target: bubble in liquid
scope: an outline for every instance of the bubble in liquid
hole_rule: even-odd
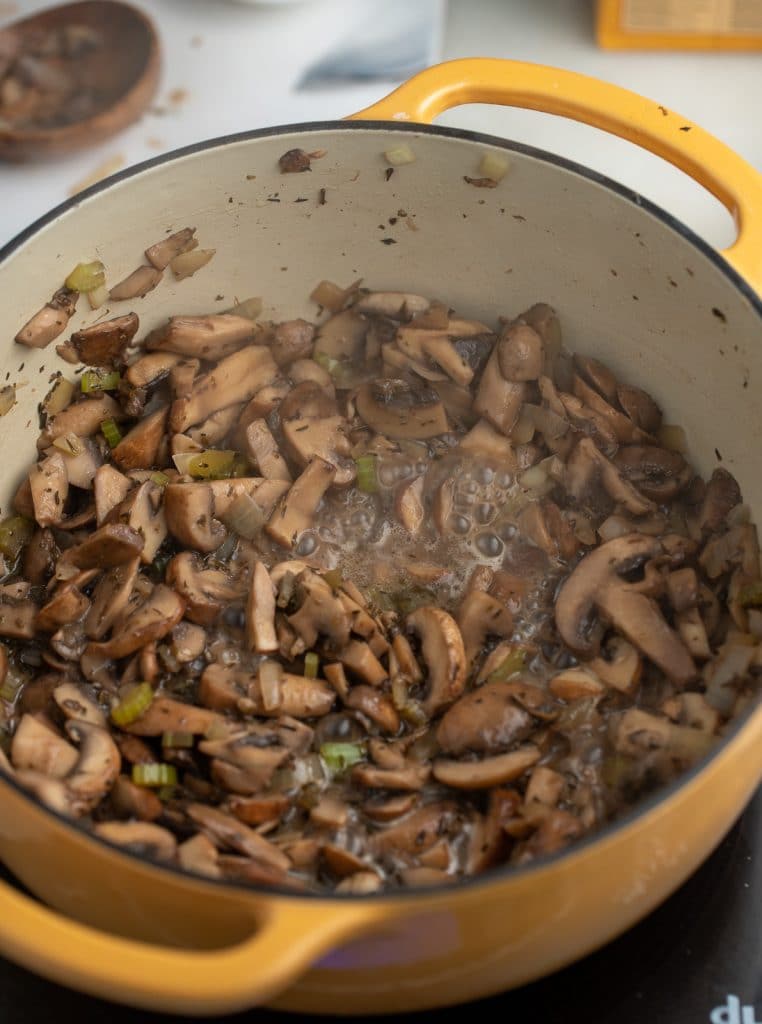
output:
[[[495,515],[495,509],[493,505],[487,502],[482,502],[475,508],[475,517],[477,522],[483,525],[489,523]]]
[[[483,466],[479,468],[477,475],[479,482],[485,485],[489,484],[493,481],[495,474],[493,469],[487,466]]]
[[[475,494],[478,490],[478,485],[477,481],[472,478],[468,478],[465,482],[464,487],[464,491],[469,494]]]
[[[453,518],[452,525],[453,531],[461,535],[469,533],[470,528],[470,521],[464,516],[458,515]]]
[[[504,489],[510,487],[513,481],[513,476],[508,470],[503,470],[498,475],[495,482],[499,488]]]
[[[489,558],[494,558],[499,556],[504,548],[500,538],[493,533],[480,533],[476,539],[476,546],[480,553]]]
[[[308,556],[312,554],[317,547],[317,538],[311,533],[305,533],[299,540],[295,549],[295,554],[298,556]]]

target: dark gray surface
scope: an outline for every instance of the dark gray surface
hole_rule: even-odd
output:
[[[712,857],[672,898],[645,921],[608,947],[550,978],[516,991],[461,1007],[417,1014],[415,1023],[458,1021],[477,1014],[484,1020],[552,1024],[711,1024],[711,1013],[734,995],[738,1001],[738,1020],[731,1009],[714,1017],[725,1024],[750,1024],[762,1021],[762,790]],[[6,1024],[49,1024],[50,1020],[131,1024],[149,1019],[171,1022],[179,1019],[130,1010],[74,993],[0,960],[0,1021]],[[317,1019],[256,1010],[223,1018],[226,1024],[277,1022],[291,1024]],[[742,1018],[743,1006],[755,1009]]]

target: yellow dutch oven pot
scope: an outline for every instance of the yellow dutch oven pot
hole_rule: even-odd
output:
[[[167,282],[135,305],[145,331],[171,313],[203,313],[248,293],[266,296],[265,317],[310,315],[306,296],[321,277],[343,282],[361,276],[375,288],[403,288],[444,297],[464,314],[490,320],[542,300],[558,307],[569,346],[601,358],[633,383],[648,388],[691,439],[691,458],[704,474],[721,461],[736,476],[758,522],[762,521],[762,300],[762,179],[747,163],[701,129],[651,101],[571,72],[495,60],[462,60],[429,69],[350,121],[273,129],[203,143],[116,176],[64,205],[23,234],[0,255],[1,335],[8,340],[79,259],[102,258],[115,281],[135,267],[145,247],[166,230],[193,223],[204,246],[217,248],[216,258],[191,282]],[[264,1003],[285,1009],[328,1014],[399,1012],[469,1000],[539,978],[609,941],[657,906],[708,856],[742,810],[762,777],[762,708],[758,705],[732,726],[716,752],[675,785],[572,850],[526,868],[499,871],[454,887],[363,897],[302,896],[202,880],[119,851],[37,804],[9,779],[0,781],[0,859],[46,906],[7,886],[0,886],[0,953],[50,978],[92,994],[151,1009],[197,1014],[219,1013]],[[640,196],[564,159],[500,139],[428,125],[437,113],[473,101],[506,104],[569,116],[631,140],[667,159],[707,187],[733,213],[740,231],[733,247],[719,254]],[[37,406],[56,362],[52,351],[21,350],[9,342],[2,351],[0,374],[28,380],[16,407],[0,421],[5,507],[33,452]],[[296,146],[327,151],[309,175],[280,175],[277,157]],[[468,185],[486,151],[509,158],[510,171],[494,190]],[[405,142],[417,159],[389,174],[382,153]]]

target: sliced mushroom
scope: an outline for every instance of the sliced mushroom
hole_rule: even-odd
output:
[[[382,768],[367,764],[356,764],[351,771],[351,782],[373,789],[386,789],[395,791],[414,792],[422,789],[431,775],[431,766],[408,761],[397,767]]]
[[[360,684],[351,688],[344,701],[346,707],[362,712],[384,732],[394,735],[399,731],[400,723],[400,717],[390,699],[373,686]]]
[[[574,498],[581,499],[586,497],[595,480],[599,477],[606,491],[614,501],[622,504],[626,510],[637,516],[644,515],[655,510],[654,503],[639,493],[635,487],[621,475],[617,468],[596,446],[590,438],[582,438],[573,449],[567,460],[565,478],[566,489]]]
[[[321,356],[344,362],[354,363],[361,357],[369,322],[354,309],[348,309],[333,315],[319,327],[314,341],[313,357],[319,362]]]
[[[662,413],[660,408],[648,393],[636,387],[621,385],[617,385],[616,396],[622,409],[635,426],[652,435],[658,433],[662,420]]]
[[[497,349],[494,349],[485,367],[473,405],[475,413],[490,422],[495,429],[506,435],[510,435],[518,420],[522,405],[527,396],[527,385],[523,382],[508,381],[501,373]]]
[[[80,360],[88,366],[112,366],[120,359],[137,332],[139,325],[138,314],[130,313],[105,321],[101,321],[72,334],[71,343],[74,347]]]
[[[555,697],[568,703],[589,698],[599,698],[605,693],[606,687],[590,669],[579,667],[565,669],[553,676],[548,683],[549,690]]]
[[[226,787],[237,793],[248,795],[260,792],[269,786],[275,771],[289,758],[290,753],[287,748],[279,746],[260,746],[258,737],[244,730],[219,740],[202,740],[199,744],[200,752],[216,760],[240,769],[240,773],[219,774],[220,765],[213,765],[213,776],[219,781],[225,780]]]
[[[508,608],[489,594],[478,590],[472,590],[462,600],[457,616],[457,623],[462,637],[467,665],[471,665],[484,649],[485,641],[489,635],[507,639],[513,634],[513,616]]]
[[[336,471],[333,483],[338,486],[347,486],[355,480],[357,473],[355,462],[350,456],[351,445],[347,435],[348,425],[344,417],[339,415],[319,417],[308,415],[306,411],[301,411],[294,417],[289,416],[285,400],[281,407],[281,425],[286,453],[300,466],[304,467],[316,456],[335,467]],[[299,385],[295,392],[300,388],[315,387],[315,385]]]
[[[340,653],[342,665],[372,687],[380,687],[387,678],[389,674],[373,653],[368,643],[355,640],[350,640]]]
[[[514,471],[517,467],[516,454],[512,442],[503,434],[499,432],[485,419],[480,419],[471,430],[460,438],[457,447],[458,452],[470,454],[489,460],[494,460],[499,463],[504,470]]]
[[[344,827],[348,823],[350,808],[346,803],[333,796],[322,795],[316,806],[310,810],[310,819],[317,827],[330,829],[336,831]]]
[[[357,312],[377,315],[405,321],[424,314],[429,310],[431,303],[429,299],[416,294],[401,292],[369,292],[360,296],[352,308]]]
[[[695,678],[696,670],[690,654],[663,618],[656,602],[635,583],[628,583],[622,577],[649,559],[668,556],[662,539],[632,534],[605,543],[584,557],[564,583],[557,597],[555,611],[556,624],[562,639],[576,653],[589,656],[596,654],[602,630],[602,624],[593,620],[595,610],[631,641],[675,683],[684,686]]]
[[[237,708],[244,693],[250,702],[250,709],[254,714],[270,717],[289,716],[296,719],[318,717],[328,713],[335,702],[336,693],[321,680],[283,672],[280,682],[281,699],[277,708],[266,709],[262,699],[258,676],[235,667],[213,663],[207,666],[201,678],[199,693],[199,699],[210,704],[210,696],[214,705],[221,710]]]
[[[67,407],[52,418],[46,425],[37,443],[39,449],[47,448],[55,439],[71,433],[80,438],[92,436],[100,430],[102,422],[109,419],[119,422],[125,419],[125,415],[117,403],[108,395],[102,395],[98,397],[85,399]]]
[[[180,595],[186,603],[186,615],[190,620],[203,626],[211,625],[219,616],[226,605],[242,597],[242,587],[221,569],[205,569],[199,558],[190,552],[182,552],[174,557],[168,565],[166,572],[166,580]]]
[[[125,609],[133,589],[140,565],[140,558],[135,556],[131,560],[111,568],[100,579],[94,590],[90,607],[84,622],[85,633],[90,639],[97,640],[104,636]]]
[[[308,357],[312,354],[315,329],[311,323],[302,319],[296,319],[279,323],[274,329],[272,337],[268,345],[271,355],[279,367],[286,367],[297,360]]]
[[[76,454],[66,455],[65,460],[66,471],[69,484],[76,487],[87,490],[93,489],[95,475],[103,463],[103,457],[99,448],[91,439],[85,438],[80,440],[82,450]]]
[[[146,342],[147,351],[159,350],[206,360],[219,360],[234,353],[253,338],[255,325],[249,318],[226,313],[201,316],[174,316]]]
[[[721,468],[717,468],[713,472],[707,485],[703,500],[697,518],[697,528],[700,534],[705,535],[718,532],[722,528],[731,509],[740,503],[742,499],[740,489],[736,481],[729,472]]]
[[[408,815],[400,822],[380,830],[370,836],[369,847],[375,856],[396,859],[401,856],[415,857],[434,846],[441,838],[457,832],[460,826],[461,817],[457,806],[453,801],[441,801],[428,804]]]
[[[96,521],[99,526],[103,524],[109,513],[123,501],[132,485],[130,479],[108,464],[104,464],[97,469],[93,479],[93,485],[96,513]]]
[[[122,727],[123,731],[138,736],[161,736],[165,731],[206,735],[212,728],[225,724],[225,719],[213,711],[163,696],[157,696],[142,715],[131,723]]]
[[[149,479],[140,484],[110,515],[112,520],[124,523],[142,537],[144,542],[140,557],[142,562],[147,565],[152,564],[161,545],[167,537],[168,531],[162,500],[162,488]]]
[[[289,367],[288,371],[289,377],[294,385],[309,382],[317,385],[331,397],[335,397],[335,386],[331,374],[323,367],[310,358],[296,359]]]
[[[100,706],[85,691],[82,687],[72,683],[64,683],[55,688],[53,695],[55,702],[67,719],[74,719],[87,722],[94,726],[106,728],[107,724],[106,716]]]
[[[534,728],[534,722],[530,714],[514,702],[515,690],[511,683],[504,680],[486,683],[461,697],[446,711],[437,728],[436,735],[438,744],[445,753],[456,755],[472,752],[492,754],[502,752],[515,743],[526,739]]]
[[[383,885],[382,879],[376,872],[364,870],[361,870],[342,879],[336,887],[335,892],[356,895],[366,895],[380,890]]]
[[[195,803],[191,803],[187,808],[186,814],[194,822],[210,837],[215,844],[231,848],[257,861],[283,872],[287,872],[291,865],[290,859],[273,844],[243,823],[230,815],[213,807]]]
[[[162,239],[145,250],[145,256],[149,263],[158,270],[164,270],[175,256],[182,254],[196,247],[198,243],[195,237],[196,228],[186,227]]]
[[[519,778],[541,758],[541,751],[533,744],[527,744],[510,752],[476,761],[462,761],[442,759],[435,760],[433,766],[433,774],[436,780],[455,789],[472,790],[487,789],[513,781]]]
[[[428,693],[423,703],[423,708],[427,715],[432,716],[442,710],[459,697],[463,690],[467,674],[467,662],[462,638],[456,621],[440,608],[432,606],[422,606],[407,616],[407,628],[420,636],[422,647],[422,655],[428,671]]]
[[[188,427],[201,422],[218,410],[239,403],[247,401],[260,389],[271,382],[277,374],[277,366],[265,347],[258,346],[248,346],[220,360],[210,372],[196,381],[189,398],[176,400],[171,407],[169,423],[173,432],[182,432]]]
[[[171,589],[163,584],[158,584],[141,604],[127,616],[120,629],[110,640],[91,644],[91,649],[98,651],[109,658],[121,658],[138,650],[151,641],[160,639],[167,635],[182,618],[185,606],[183,600]]]
[[[377,433],[396,439],[425,439],[437,436],[450,430],[441,400],[436,392],[425,384],[411,384],[405,381],[386,378],[367,382],[356,391],[355,402],[357,412],[363,421]]]
[[[29,713],[22,715],[11,741],[10,755],[13,767],[18,770],[31,770],[55,778],[64,778],[73,770],[79,759],[79,753],[76,748],[60,735],[51,724]]]
[[[572,523],[564,517],[557,505],[548,498],[539,502],[532,502],[523,508],[517,519],[520,534],[547,554],[552,558],[567,561],[571,560],[577,552],[579,545]]]
[[[170,648],[174,656],[180,664],[187,664],[202,656],[207,645],[207,636],[205,630],[200,626],[183,620],[176,625],[172,631]]]
[[[269,794],[246,797],[238,796],[231,798],[228,802],[228,806],[233,815],[241,821],[250,826],[261,825],[273,821],[279,821],[291,805],[289,798],[282,794]]]
[[[122,470],[148,469],[156,466],[161,443],[164,437],[169,413],[169,407],[165,406],[158,409],[150,415],[141,419],[122,439],[112,451],[112,457]]]
[[[395,500],[395,513],[399,521],[409,534],[415,536],[419,533],[425,519],[425,510],[423,502],[423,493],[424,477],[421,476],[400,485],[397,490]]]
[[[130,561],[142,552],[144,541],[141,535],[126,524],[116,523],[107,523],[98,529],[75,547],[67,549],[64,556],[68,564],[82,570],[95,568],[108,569]]]
[[[655,446],[643,445],[627,445],[619,448],[613,459],[614,464],[624,478],[630,481],[643,495],[661,504],[674,498],[688,483],[694,473],[679,453]]]
[[[167,829],[148,821],[112,821],[93,824],[93,833],[106,841],[135,853],[161,861],[173,861],[177,851],[177,842],[174,835]]]
[[[336,476],[336,467],[316,456],[315,456],[294,482],[265,526],[265,532],[283,547],[294,548],[301,533],[311,525],[320,502]]]
[[[573,380],[573,394],[582,401],[586,407],[592,410],[605,420],[618,442],[625,445],[648,441],[649,437],[628,418],[616,409],[592,387],[585,382],[579,374],[575,374]]]
[[[38,610],[36,605],[31,601],[15,601],[5,600],[0,602],[0,636],[18,639],[33,639],[35,635],[35,623]]]
[[[163,272],[153,267],[141,265],[125,278],[112,287],[109,292],[109,298],[113,301],[121,301],[139,297],[144,297],[158,285],[162,278]]]
[[[212,878],[222,878],[222,871],[220,867],[217,849],[204,833],[200,832],[177,846],[177,859],[180,866],[186,870]]]
[[[182,360],[176,353],[152,352],[143,355],[128,367],[125,373],[125,380],[134,388],[146,388],[156,384],[168,376],[171,369]]]
[[[596,657],[587,663],[592,672],[609,686],[628,694],[634,691],[640,679],[642,670],[642,660],[640,654],[634,646],[622,637],[613,636],[608,642],[603,656]]]
[[[191,396],[194,383],[201,366],[201,360],[193,358],[181,359],[172,366],[169,373],[169,387],[173,399],[185,399]]]
[[[120,753],[109,731],[84,720],[70,719],[66,725],[66,733],[78,742],[80,747],[77,763],[66,779],[67,788],[73,796],[74,808],[80,814],[90,812],[111,789],[119,774],[121,763]]]
[[[285,461],[279,451],[278,446],[264,419],[258,419],[251,422],[246,429],[246,439],[247,453],[263,477],[267,478],[284,480],[290,483],[292,479],[291,474]]]
[[[37,312],[19,331],[15,337],[15,341],[28,347],[43,348],[62,333],[75,310],[79,296],[79,292],[63,287],[54,293],[50,301]]]
[[[516,382],[536,381],[543,373],[544,357],[542,338],[532,327],[524,323],[518,322],[507,326],[502,333],[496,347],[497,355],[500,371],[506,380]]]
[[[463,387],[467,387],[473,379],[475,372],[447,334],[433,331],[426,331],[421,344],[422,352],[436,363],[455,383]]]
[[[64,517],[64,506],[68,494],[69,484],[64,457],[61,453],[53,452],[30,470],[29,479],[35,518],[39,526],[46,527],[61,522]]]
[[[296,579],[295,593],[299,605],[298,610],[288,617],[289,624],[302,639],[307,649],[315,647],[319,635],[326,637],[335,650],[343,650],[348,643],[351,626],[350,616],[342,600],[322,577],[308,569],[303,569]]]
[[[110,802],[114,812],[119,818],[149,822],[154,821],[163,814],[164,807],[158,796],[152,790],[134,784],[125,775],[119,775],[110,793]]]
[[[380,822],[384,823],[401,818],[414,808],[418,799],[414,792],[389,798],[372,798],[362,805],[363,813],[374,822]]]
[[[58,587],[50,599],[38,612],[36,620],[36,628],[43,632],[55,632],[61,625],[77,621],[86,613],[90,606],[90,601],[73,582]]]
[[[267,570],[262,562],[256,561],[252,568],[246,612],[246,637],[249,649],[261,653],[277,652],[279,645],[275,630],[275,591]]]

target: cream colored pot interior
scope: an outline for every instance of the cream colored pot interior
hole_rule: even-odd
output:
[[[73,205],[21,245],[2,268],[4,299],[0,311],[3,338],[0,373],[17,386],[18,404],[0,422],[4,469],[0,496],[5,515],[12,492],[34,455],[38,405],[56,368],[72,375],[53,350],[28,350],[10,341],[22,323],[51,296],[77,261],[101,258],[112,284],[136,268],[146,246],[184,225],[196,225],[201,247],[217,249],[211,264],[180,284],[169,273],[147,298],[115,304],[112,312],[138,312],[142,334],[170,314],[221,311],[254,294],[264,298],[263,317],[315,316],[307,295],[322,277],[346,284],[360,276],[372,288],[400,288],[440,297],[465,315],[493,321],[500,315],[513,316],[536,300],[548,301],[559,310],[568,347],[602,358],[627,379],[650,390],[665,408],[667,421],[681,423],[688,432],[692,456],[702,473],[710,472],[719,461],[738,477],[748,503],[762,508],[762,479],[756,471],[762,426],[758,394],[762,372],[758,314],[712,255],[692,244],[646,208],[561,163],[438,130],[392,130],[346,124],[328,130],[306,129],[220,144],[144,170]],[[478,188],[464,181],[464,176],[478,177],[481,155],[491,148],[508,156],[511,169],[496,188]],[[293,146],[326,151],[309,173],[280,174],[278,156]],[[402,141],[411,147],[416,161],[390,172],[383,153]],[[69,328],[97,319],[83,298]]]

